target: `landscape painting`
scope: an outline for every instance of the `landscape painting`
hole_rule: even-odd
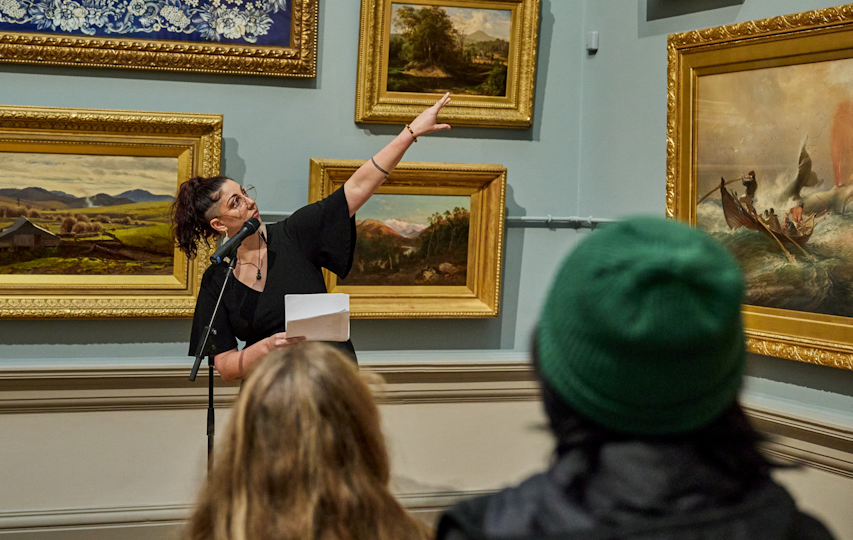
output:
[[[116,275],[171,276],[174,270],[174,243],[170,236],[169,209],[177,189],[178,158],[10,152],[0,152],[0,274],[35,275],[39,274],[101,276]]]
[[[495,317],[499,313],[507,171],[502,165],[492,164],[403,162],[398,164],[375,193],[356,213],[356,243],[352,267],[345,279],[324,269],[327,292],[349,294],[350,314],[352,318],[442,318]],[[365,161],[357,160],[311,158],[308,202],[322,200],[343,186]]]
[[[739,261],[747,280],[746,304],[765,307],[847,317],[853,316],[853,58],[703,76],[698,82],[696,225],[722,242]]]
[[[391,33],[388,52],[387,91],[392,92],[444,93],[449,91],[455,95],[506,96],[512,22],[512,12],[507,10],[391,3]]]
[[[533,118],[541,0],[361,0],[361,9],[355,101],[355,122],[402,124],[409,122],[446,92],[453,94],[452,102],[440,112],[439,120],[450,125],[526,129],[533,125]]]
[[[439,195],[375,194],[357,213],[357,243],[352,270],[347,277],[338,282],[341,286],[356,285],[410,286],[417,285],[448,285],[465,286],[467,277],[470,213],[470,196]]]

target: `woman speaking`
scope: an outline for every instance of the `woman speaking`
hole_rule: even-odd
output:
[[[259,359],[269,352],[304,340],[286,336],[284,302],[285,294],[306,294],[327,292],[321,269],[326,268],[342,278],[349,274],[355,245],[355,213],[372,195],[397,165],[407,150],[419,137],[436,131],[450,129],[450,125],[437,123],[438,112],[451,100],[448,93],[404,128],[396,138],[355,171],[341,188],[324,199],[301,208],[285,220],[268,225],[261,223],[256,232],[243,240],[237,251],[234,279],[228,281],[213,326],[214,364],[223,379],[231,381],[245,377]],[[190,259],[195,258],[199,242],[237,234],[248,219],[260,219],[256,201],[236,182],[228,177],[218,176],[209,178],[195,177],[182,184],[171,210],[174,237],[178,246]],[[205,327],[210,321],[228,271],[228,264],[220,263],[209,267],[203,276],[195,311],[188,355],[194,356]],[[355,352],[350,341],[336,345],[355,359]],[[238,350],[238,340],[245,341],[245,348]]]

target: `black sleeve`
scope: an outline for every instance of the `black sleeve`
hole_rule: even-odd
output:
[[[833,540],[833,536],[825,526],[818,520],[806,513],[799,512],[797,517],[795,518],[793,527],[788,538],[792,540]]]
[[[213,267],[204,273],[194,313],[192,330],[190,339],[188,355],[194,357],[197,353],[196,349],[202,339],[204,329],[209,323],[220,292],[224,277],[218,268]],[[231,327],[229,320],[226,306],[227,302],[228,291],[226,291],[222,303],[219,307],[213,327],[216,331],[216,335],[209,338],[215,345],[214,355],[236,348],[238,344]]]
[[[483,532],[483,521],[490,499],[490,495],[486,495],[464,500],[457,503],[444,512],[437,523],[435,540],[482,540],[486,538]]]
[[[315,266],[327,268],[341,278],[345,278],[352,266],[356,235],[355,218],[349,216],[349,208],[342,186],[326,198],[299,209],[285,222],[289,233],[296,239],[303,252]]]

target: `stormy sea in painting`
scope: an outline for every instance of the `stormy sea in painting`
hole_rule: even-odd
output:
[[[778,244],[770,237],[757,231],[744,228],[730,230],[726,224],[719,198],[706,200],[697,207],[697,227],[710,234],[724,245],[737,260],[744,272],[746,281],[746,295],[744,303],[749,305],[849,317],[853,316],[853,226],[853,213],[824,215],[818,222],[811,238],[804,248],[815,260],[810,260],[803,252],[789,244],[785,244],[795,259],[793,263],[784,256]]]

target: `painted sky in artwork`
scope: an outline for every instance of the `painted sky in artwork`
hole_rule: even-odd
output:
[[[468,35],[481,30],[490,36],[508,41],[510,37],[511,23],[511,11],[504,10],[443,7],[453,23],[455,28],[464,35]],[[400,34],[403,30],[393,23],[397,11],[401,5],[418,9],[428,6],[409,4],[394,4],[392,6],[392,32]]]
[[[834,182],[830,152],[830,135],[833,116],[840,102],[853,101],[853,59],[841,60],[702,76],[698,82],[697,189],[700,196],[719,185],[720,177],[730,180],[753,169],[757,172],[760,187],[763,181],[781,185],[789,183],[796,175],[800,149],[804,141],[813,162],[813,168],[819,179],[825,179],[822,189],[828,189]]]
[[[60,191],[79,197],[93,196],[99,193],[114,195],[135,189],[144,189],[156,195],[176,195],[178,158],[168,157],[102,156],[94,155],[0,152],[0,188],[16,188],[37,187],[52,191]]]
[[[384,222],[391,219],[427,225],[429,216],[436,212],[443,213],[447,210],[451,210],[455,207],[461,207],[467,210],[470,206],[470,196],[432,195],[378,194],[374,194],[357,213],[356,220],[373,219]]]

